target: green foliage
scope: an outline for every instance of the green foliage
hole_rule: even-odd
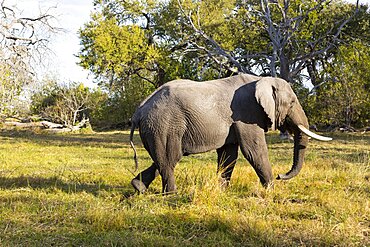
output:
[[[275,188],[267,191],[260,185],[257,175],[240,153],[231,181],[231,187],[225,190],[219,188],[215,152],[185,157],[176,168],[176,179],[179,191],[177,195],[161,196],[161,178],[155,179],[148,194],[123,197],[133,192],[130,182],[134,175],[129,172],[134,166],[128,132],[103,132],[92,134],[71,134],[55,135],[1,130],[0,135],[0,241],[2,246],[344,246],[369,246],[369,210],[368,203],[370,187],[369,178],[369,134],[336,134],[333,142],[326,143],[311,141],[304,165],[300,175],[289,181],[275,181]],[[291,166],[291,158],[293,154],[293,144],[279,139],[276,133],[266,136],[270,150],[270,160],[275,174],[286,172]],[[139,137],[135,134],[135,141],[139,157],[140,170],[152,164],[150,158],[139,141]]]
[[[46,108],[50,106],[55,105],[57,99],[58,91],[58,86],[56,82],[52,80],[49,81],[44,83],[44,84],[40,90],[35,90],[37,91],[33,93],[31,97],[32,104],[31,105],[31,109],[32,113],[37,114],[39,114],[43,112]]]
[[[147,96],[154,90],[154,86],[136,78],[137,81],[133,80],[126,84],[125,91],[116,93],[106,94],[106,99],[100,104],[98,109],[93,110],[91,114],[91,121],[92,125],[98,129],[114,129],[118,128],[121,129],[128,126],[130,120],[132,115],[140,101]]]
[[[315,94],[309,97],[310,105],[308,109],[311,120],[315,123],[338,126],[345,125],[357,127],[369,126],[370,112],[370,51],[370,47],[359,42],[355,42],[350,46],[341,46],[332,63],[330,68],[327,68],[329,78],[327,82],[317,89]]]
[[[82,66],[90,70],[98,76],[107,78],[112,82],[117,79],[116,77],[124,76],[126,71],[134,71],[143,67],[149,66],[158,56],[156,49],[152,46],[148,44],[143,31],[140,27],[133,25],[118,26],[118,21],[114,17],[110,19],[103,18],[99,13],[92,16],[93,21],[87,23],[85,29],[81,31],[82,42],[85,47],[80,55]]]

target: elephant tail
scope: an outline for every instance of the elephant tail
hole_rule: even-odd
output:
[[[133,142],[133,137],[136,126],[136,125],[135,121],[132,121],[132,123],[130,133],[130,144],[132,149],[133,149],[134,153],[135,169],[135,173],[138,169],[138,163],[137,152]]]

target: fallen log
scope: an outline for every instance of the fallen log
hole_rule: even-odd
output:
[[[18,120],[14,118],[10,118],[4,121],[3,125],[6,127],[13,127],[25,129],[33,129],[38,128],[49,133],[60,133],[77,131],[83,128],[87,127],[91,127],[90,123],[88,118],[84,118],[78,123],[74,126],[68,126],[61,124],[51,122],[46,120],[42,121],[31,122],[27,121],[28,122]]]
[[[69,128],[55,128],[53,129],[46,129],[42,131],[45,131],[47,133],[53,133],[53,134],[70,132],[73,130]]]
[[[9,121],[5,121],[3,124],[6,126],[24,128],[41,128],[48,129],[61,128],[65,127],[61,124],[58,124],[47,121],[33,122],[23,122]]]
[[[40,122],[44,128],[54,129],[55,128],[63,128],[64,126],[65,125],[50,122],[48,121],[42,121]]]

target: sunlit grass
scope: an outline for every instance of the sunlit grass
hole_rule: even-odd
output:
[[[211,246],[369,246],[370,212],[370,134],[334,134],[335,141],[326,143],[311,141],[306,157],[306,161],[300,175],[289,181],[275,181],[274,190],[266,190],[259,184],[256,173],[240,154],[232,179],[230,188],[223,190],[218,186],[215,152],[185,157],[176,168],[177,195],[160,196],[161,184],[159,177],[154,181],[146,195],[126,196],[134,192],[130,184],[134,171],[133,152],[128,143],[128,132],[113,132],[53,135],[11,130],[0,131],[0,246],[7,246]],[[267,136],[274,175],[288,171],[292,161],[292,142],[279,140],[275,132]],[[144,169],[152,163],[136,135],[135,142],[138,147],[140,170]]]

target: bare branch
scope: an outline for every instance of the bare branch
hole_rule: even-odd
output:
[[[155,86],[157,86],[155,82],[145,77],[140,74],[140,71],[137,71],[135,74],[140,78],[150,83]]]
[[[0,115],[4,110],[4,105],[11,105],[12,98],[9,97],[1,98],[1,91],[13,92],[13,98],[17,97],[23,89],[24,86],[33,82],[36,78],[36,70],[35,68],[44,64],[45,54],[49,51],[48,44],[52,34],[61,31],[52,25],[54,17],[47,12],[30,17],[26,16],[22,16],[22,12],[18,10],[16,6],[7,6],[4,0],[0,1],[0,72],[0,80],[4,86],[0,91]],[[7,86],[16,88],[16,90],[10,90]],[[3,103],[4,99],[8,103]]]
[[[54,16],[47,14],[45,14],[34,18],[26,17],[22,17],[18,19],[21,21],[29,21],[33,22],[45,20],[45,19],[54,18]]]
[[[339,38],[340,35],[343,29],[347,24],[350,21],[355,17],[359,10],[359,0],[357,0],[355,9],[350,17],[337,22],[337,23],[324,34],[319,38],[314,41],[316,42],[312,42],[308,44],[311,49],[309,53],[299,56],[293,60],[292,59],[292,64],[297,63],[299,63],[292,69],[291,74],[293,74],[294,75],[298,73],[303,69],[306,62],[311,59],[315,57],[317,57],[326,53],[330,50],[334,48],[337,44],[341,42]],[[322,48],[317,50],[316,47],[317,47],[323,43],[323,41],[327,39],[329,36],[331,39],[330,43],[326,46]],[[334,35],[330,35],[333,31],[335,26],[336,26],[339,25]]]
[[[236,60],[234,56],[231,55],[229,51],[224,50],[214,39],[206,34],[200,27],[200,22],[199,9],[198,7],[197,19],[198,27],[195,25],[192,19],[192,14],[191,10],[190,13],[186,14],[184,9],[183,8],[181,3],[180,0],[178,0],[178,4],[181,12],[186,17],[190,27],[194,30],[196,34],[200,36],[204,39],[209,42],[215,51],[210,53],[211,52],[207,52],[208,55],[215,61],[217,61],[217,59],[213,57],[213,53],[217,54],[226,58],[236,67],[236,69],[229,67],[228,68],[230,71],[235,72],[239,72],[246,73],[250,72]],[[200,47],[201,46],[196,45],[199,49],[205,51],[205,50]],[[220,62],[217,63],[220,64]]]
[[[225,68],[230,71],[234,73],[238,73],[239,72],[238,70],[227,65],[228,64],[221,61],[216,57],[217,55],[210,51],[206,48],[197,44],[198,43],[191,43],[198,49],[196,50],[201,50],[205,52],[207,52],[206,53],[210,59],[211,59],[217,64],[220,66]]]

